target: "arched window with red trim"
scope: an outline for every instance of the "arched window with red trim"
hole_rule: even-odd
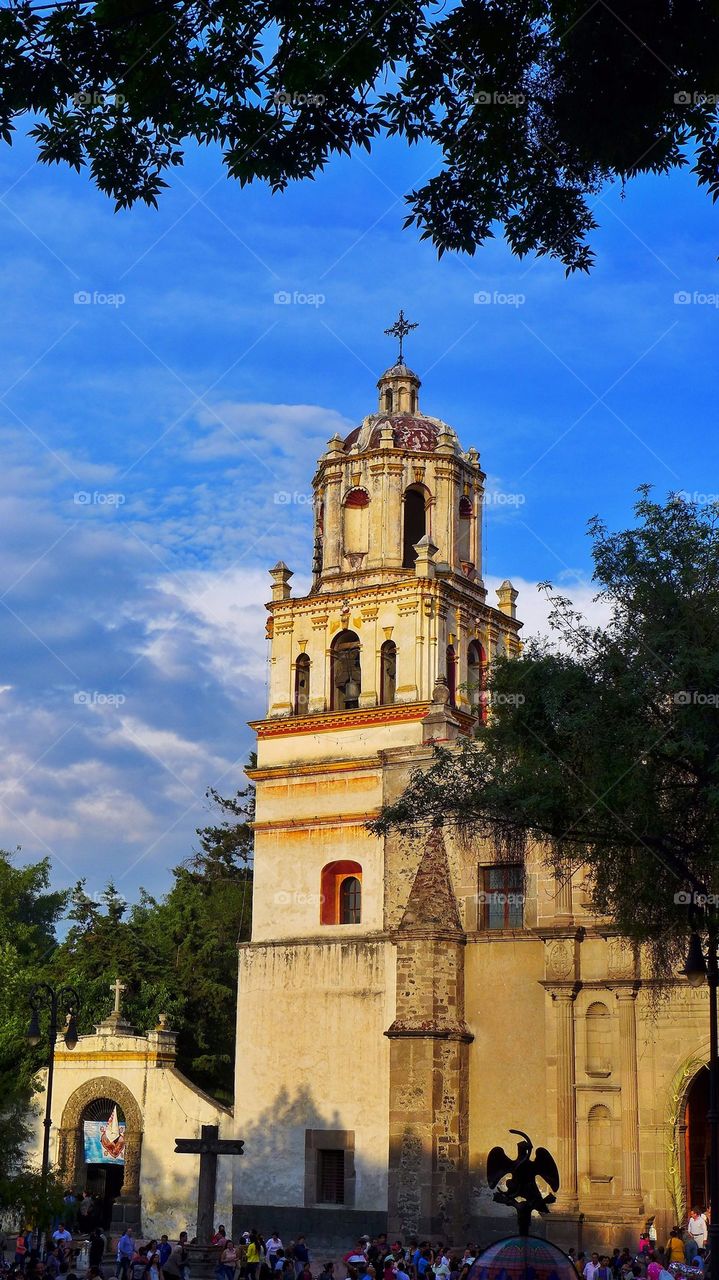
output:
[[[362,892],[362,869],[360,864],[351,860],[338,860],[325,865],[321,874],[321,887],[320,920],[322,925],[343,924],[361,924]]]

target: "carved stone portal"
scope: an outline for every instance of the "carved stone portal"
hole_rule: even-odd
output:
[[[64,1184],[76,1187],[83,1183],[84,1152],[82,1123],[83,1115],[88,1104],[99,1098],[111,1098],[125,1113],[125,1156],[122,1198],[140,1198],[140,1176],[143,1123],[141,1110],[133,1095],[125,1085],[110,1077],[101,1076],[88,1081],[75,1090],[66,1103],[62,1116],[59,1132],[58,1162]]]

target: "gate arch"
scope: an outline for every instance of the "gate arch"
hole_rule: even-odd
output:
[[[125,1156],[122,1198],[140,1198],[140,1174],[143,1125],[142,1112],[134,1096],[126,1086],[114,1078],[102,1076],[93,1078],[77,1088],[68,1099],[63,1110],[59,1133],[58,1163],[65,1185],[77,1187],[81,1181],[80,1172],[84,1164],[83,1135],[80,1127],[85,1108],[95,1099],[110,1098],[120,1106],[125,1115]]]

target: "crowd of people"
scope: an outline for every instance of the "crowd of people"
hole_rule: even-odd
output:
[[[442,1242],[388,1240],[387,1235],[363,1236],[339,1259],[314,1263],[304,1234],[285,1244],[276,1231],[266,1238],[256,1230],[246,1230],[235,1242],[221,1224],[213,1234],[211,1245],[215,1280],[467,1280],[482,1248],[469,1244],[461,1250]],[[0,1235],[1,1280],[123,1280],[191,1280],[193,1257],[186,1231],[173,1244],[165,1233],[158,1239],[138,1242],[129,1228],[114,1243],[96,1226],[85,1239],[73,1234],[67,1223],[59,1223],[41,1249],[32,1234],[21,1231],[14,1240],[14,1258],[8,1258],[8,1240]],[[708,1213],[694,1208],[683,1231],[675,1226],[662,1247],[650,1222],[635,1247],[614,1248],[611,1254],[595,1252],[589,1254],[568,1252],[581,1280],[701,1280],[705,1263],[708,1232]]]

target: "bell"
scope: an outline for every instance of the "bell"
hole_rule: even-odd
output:
[[[357,682],[351,677],[347,682],[344,689],[345,697],[348,700],[356,700],[359,696],[360,688]]]

